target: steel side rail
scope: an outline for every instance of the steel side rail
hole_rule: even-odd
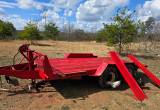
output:
[[[132,55],[128,55],[128,58],[134,62],[144,73],[144,74],[150,78],[157,86],[160,86],[160,80],[151,72],[140,62],[137,58]]]
[[[24,70],[12,70],[4,69],[0,69],[0,75],[12,76],[15,77],[23,79],[46,79],[47,77],[44,73],[39,71],[39,70],[32,71]]]
[[[130,87],[132,91],[138,100],[142,101],[146,98],[148,97],[144,94],[143,90],[139,87],[139,86],[135,80],[132,76],[130,72],[128,70],[124,63],[120,58],[118,54],[115,52],[110,52],[111,57],[112,59],[115,63],[120,72],[127,83]]]

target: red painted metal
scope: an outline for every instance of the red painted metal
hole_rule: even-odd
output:
[[[95,73],[89,76],[98,76],[102,75],[106,68],[107,68],[108,64],[109,63],[102,63],[97,69]]]
[[[80,72],[87,72],[91,70],[93,70],[95,74],[95,71],[96,73],[98,67],[104,62],[108,64],[108,63],[113,64],[113,63],[110,58],[106,57],[101,57],[99,58],[65,58],[51,59],[47,60],[49,61],[49,65],[51,66],[52,70],[52,72],[58,74],[58,73],[66,75],[71,74],[76,74]],[[45,59],[40,60],[36,61],[36,64],[40,66],[40,67],[44,67],[43,62],[44,62],[43,60]]]
[[[145,68],[136,60],[132,58],[133,62],[128,62],[120,59],[117,53],[113,52],[110,53],[111,57],[98,57],[94,55],[91,53],[74,53],[66,54],[64,58],[50,58],[50,59],[45,55],[41,53],[30,50],[28,45],[24,45],[20,46],[19,50],[18,50],[22,55],[25,58],[22,58],[21,64],[17,64],[8,66],[0,67],[0,75],[12,76],[24,79],[36,79],[49,80],[53,80],[71,78],[79,77],[84,76],[84,75],[97,77],[102,75],[107,67],[109,66],[107,65],[116,65],[122,75],[126,81],[137,98],[142,101],[143,100],[148,97],[146,97],[146,96],[138,85],[137,83],[129,72],[125,65],[128,63],[132,63],[134,62],[140,68],[158,85],[160,84],[158,80]],[[28,61],[26,63],[22,63],[23,61],[24,60]]]
[[[115,63],[120,72],[127,83],[130,87],[134,94],[136,96],[138,100],[143,101],[146,97],[147,99],[147,97],[139,86],[135,80],[132,76],[130,72],[128,70],[124,63],[120,58],[118,54],[114,52],[110,52],[110,54],[112,58],[112,59]]]
[[[65,54],[64,57],[67,58],[97,58],[97,56],[96,56],[91,53],[68,53],[70,54]]]
[[[28,45],[25,44],[25,45],[20,46],[19,51],[22,55],[27,61],[27,63],[23,64],[12,65],[10,66],[4,67],[0,67],[0,75],[14,76],[15,77],[26,79],[42,79],[49,80],[64,79],[69,77],[73,77],[85,75],[96,76],[100,76],[103,72],[104,66],[102,69],[101,65],[105,62],[107,66],[108,63],[112,64],[113,63],[110,58],[111,57],[99,57],[95,56],[92,54],[83,53],[81,54],[70,54],[68,58],[61,58],[47,59],[49,58],[45,55],[34,51],[29,49]],[[73,57],[75,58],[70,58]],[[100,71],[101,69],[101,73]]]
[[[100,76],[103,72],[109,63],[110,64],[114,64],[110,57],[98,57],[92,54],[83,53],[69,54],[70,55],[66,58],[61,58],[47,59],[49,58],[45,55],[34,51],[29,49],[28,46],[29,45],[22,45],[19,49],[19,51],[22,55],[27,61],[28,63],[25,64],[25,67],[23,67],[15,68],[15,66],[14,66],[15,70],[13,71],[12,69],[9,73],[8,70],[8,68],[0,68],[0,75],[1,74],[5,75],[5,74],[1,72],[2,69],[4,73],[5,69],[6,71],[8,76],[13,76],[21,78],[32,79],[38,79],[53,80],[63,78],[67,78],[71,76],[80,76],[84,75],[95,76]],[[17,73],[18,74],[12,74],[16,72],[16,71],[20,71],[21,70],[25,73],[21,74]],[[32,78],[32,75],[28,73],[34,73],[33,76]],[[35,70],[39,72],[37,73],[38,72],[35,73]],[[12,65],[8,67],[11,68],[12,66]],[[35,76],[34,74],[35,74],[37,75]],[[28,75],[28,77],[25,76]],[[75,58],[70,58],[73,57]]]
[[[34,71],[29,71],[29,67],[28,63],[22,63],[24,64],[19,64],[8,66],[0,67],[0,75],[12,76],[15,77],[23,79],[46,79],[47,77],[45,73],[38,69],[34,69]]]
[[[128,58],[134,62],[144,73],[144,74],[150,78],[156,85],[160,86],[160,80],[151,72],[144,66],[146,65],[143,65],[140,61],[139,62],[137,58],[136,58],[132,55],[128,55]]]

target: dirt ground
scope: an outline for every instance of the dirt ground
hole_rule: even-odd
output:
[[[132,93],[130,89],[119,90],[115,89],[100,89],[94,81],[82,80],[74,80],[56,81],[51,85],[49,85],[43,89],[42,89],[40,93],[33,92],[29,93],[24,89],[28,82],[27,80],[19,80],[21,85],[16,87],[9,85],[3,80],[4,85],[3,83],[2,87],[9,89],[9,91],[0,91],[0,110],[160,110],[160,106],[159,102],[160,98],[160,89],[154,86],[150,82],[145,85],[144,91],[148,97],[148,99],[142,102],[135,100]],[[32,45],[31,48],[42,53],[46,54],[50,57],[63,57],[63,53],[78,52],[82,52],[93,53],[99,56],[106,56],[108,51],[114,50],[114,47],[107,47],[105,43],[85,42],[74,42],[52,41],[38,41],[37,45]],[[17,48],[22,44],[28,41],[0,41],[0,66],[9,65],[7,64],[12,64],[13,55],[17,52]],[[150,70],[157,75],[160,79],[160,57],[148,54],[137,52],[137,57],[144,63],[148,65]],[[136,52],[133,53],[136,54]]]

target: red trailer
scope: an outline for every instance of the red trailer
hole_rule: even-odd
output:
[[[147,66],[144,65],[139,61],[132,55],[128,55],[128,56],[131,61],[127,61],[123,60],[119,57],[118,53],[114,52],[109,52],[110,57],[100,57],[96,56],[91,53],[70,53],[65,55],[64,58],[50,58],[50,59],[45,55],[43,54],[30,49],[28,44],[23,44],[25,45],[20,46],[18,50],[18,52],[14,57],[14,59],[19,52],[23,57],[20,63],[11,65],[9,66],[0,67],[0,75],[5,75],[6,79],[10,82],[10,76],[19,78],[24,79],[32,79],[32,83],[37,89],[38,91],[38,83],[34,83],[36,79],[40,79],[44,81],[48,81],[55,80],[72,78],[79,77],[88,76],[97,78],[100,86],[104,88],[112,87],[115,88],[120,84],[123,82],[127,83],[138,100],[142,101],[147,97],[143,91],[140,86],[142,83],[142,78],[136,78],[138,69],[141,69],[147,77],[151,79],[157,86],[160,86],[160,80],[145,67]]]

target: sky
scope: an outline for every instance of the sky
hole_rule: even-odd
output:
[[[45,22],[46,21],[55,23],[59,28],[59,29],[63,30],[64,26],[68,25],[69,24],[73,26],[77,29],[83,29],[87,31],[96,31],[102,28],[103,27],[103,23],[108,23],[112,22],[111,19],[115,13],[117,9],[126,6],[132,11],[132,10],[136,10],[137,20],[139,20],[139,19],[143,21],[147,20],[151,16],[155,18],[160,19],[160,0],[0,0],[0,19],[7,21],[12,22],[17,29],[20,30],[24,29],[24,28],[28,22],[32,21],[37,23],[40,28],[44,26]]]

